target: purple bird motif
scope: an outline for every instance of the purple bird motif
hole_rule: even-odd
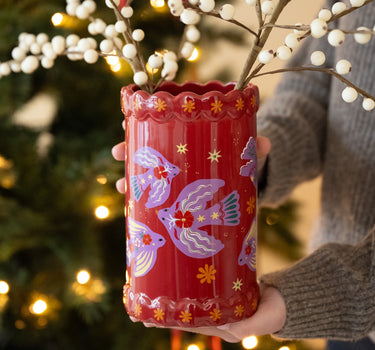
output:
[[[206,208],[207,202],[213,199],[213,195],[217,192],[220,187],[224,186],[225,181],[220,179],[202,179],[193,182],[186,186],[180,193],[177,199],[170,208],[159,210],[158,217],[165,226],[173,242],[180,251],[186,255],[195,258],[204,258],[213,256],[223,248],[224,244],[219,240],[207,234],[207,232],[199,229],[200,227],[210,225],[225,225],[234,226],[239,224],[240,213],[239,210],[239,196],[237,190],[231,193],[218,203],[214,204],[212,207]]]
[[[149,170],[147,172],[139,175],[134,175],[130,177],[130,184],[137,202],[139,200],[148,187],[150,187],[149,197],[145,205],[148,208],[152,208],[163,204],[167,199],[169,197],[172,179],[179,174],[180,170],[179,168],[166,160],[167,159],[157,151],[152,148],[146,146],[138,149],[134,155],[134,162]]]
[[[240,170],[240,174],[241,176],[250,177],[251,181],[256,185],[257,181],[256,176],[256,142],[254,138],[250,137],[241,155],[241,159],[248,160],[250,161],[245,164],[246,165],[241,166]]]
[[[127,263],[128,267],[134,260],[134,277],[140,277],[146,275],[154,266],[157,256],[157,250],[165,244],[165,240],[163,236],[154,232],[144,224],[128,217],[128,221],[126,237],[126,247]]]
[[[256,269],[256,219],[254,218],[251,226],[250,229],[245,237],[243,241],[241,252],[238,258],[238,264],[241,265],[247,265],[251,271],[255,271]]]

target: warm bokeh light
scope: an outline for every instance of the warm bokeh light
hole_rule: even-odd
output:
[[[194,49],[191,55],[187,60],[191,62],[196,61],[199,57],[199,52],[197,48],[194,48]]]
[[[77,282],[83,285],[84,284],[85,284],[89,281],[91,277],[89,272],[86,270],[80,270],[77,274]]]
[[[199,346],[195,344],[190,344],[187,348],[187,350],[200,350]]]
[[[113,73],[114,72],[118,72],[120,71],[122,66],[121,67],[121,63],[116,63],[118,64],[110,65],[110,68]]]
[[[283,346],[278,349],[280,350],[289,350],[291,349],[287,346]]]
[[[60,13],[56,13],[51,17],[51,21],[54,26],[58,26],[62,25],[64,19],[64,15]]]
[[[247,337],[242,340],[242,346],[246,349],[253,349],[257,346],[258,342],[257,338],[254,336],[249,336],[251,337]]]
[[[0,281],[0,294],[7,294],[9,291],[9,287],[8,283],[4,281]]]
[[[160,8],[164,7],[165,3],[165,1],[163,0],[150,0],[150,3],[152,7],[156,8]]]
[[[104,219],[108,218],[110,213],[108,208],[105,206],[100,206],[96,208],[95,213],[96,217],[99,219]]]
[[[47,309],[47,304],[44,300],[40,299],[39,299],[31,305],[31,309],[30,310],[32,313],[40,315],[40,314],[44,313]]]
[[[104,175],[98,175],[96,178],[96,180],[98,183],[103,185],[107,183],[108,181],[107,177]]]
[[[111,55],[110,55],[106,57],[105,58],[106,62],[111,66],[114,65],[119,64],[119,57],[114,55],[116,55],[116,52],[111,52]]]

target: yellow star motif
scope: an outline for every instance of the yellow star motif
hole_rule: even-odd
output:
[[[185,104],[182,105],[184,112],[186,112],[186,111],[190,113],[195,109],[195,102],[192,100],[187,100],[186,99]]]
[[[205,219],[205,217],[201,215],[200,214],[197,220],[200,222],[203,222]]]
[[[211,103],[211,111],[214,111],[212,112],[217,113],[221,111],[223,106],[223,105],[222,101],[218,100]]]
[[[180,145],[176,145],[177,149],[177,152],[181,154],[185,154],[188,150],[187,148],[187,144],[182,145],[180,142]]]
[[[244,100],[241,98],[240,98],[236,100],[236,104],[235,106],[238,111],[243,110],[244,106]]]
[[[142,184],[145,184],[146,180],[145,182],[145,179],[142,178],[141,181]]]
[[[211,164],[214,161],[218,162],[220,157],[223,157],[220,154],[221,151],[217,151],[215,148],[213,152],[209,152],[210,156],[207,159],[211,160]]]
[[[232,289],[234,289],[236,291],[241,290],[241,288],[243,284],[242,279],[237,278],[237,280],[235,281],[233,281],[233,285]]]
[[[218,219],[219,215],[217,212],[213,212],[211,216],[212,219]]]
[[[152,179],[152,175],[150,175],[149,174],[148,179]]]
[[[159,100],[155,103],[154,108],[158,109],[158,113],[159,112],[166,110],[166,103],[165,101],[160,99],[160,98],[157,99]]]

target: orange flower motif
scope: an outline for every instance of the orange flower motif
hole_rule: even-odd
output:
[[[212,112],[217,113],[221,111],[223,106],[223,105],[222,101],[218,100],[211,103],[211,111],[214,111]]]
[[[186,99],[185,104],[182,105],[183,109],[186,113],[187,110],[190,114],[195,108],[195,102],[192,100],[187,100]]]
[[[244,311],[244,307],[241,305],[237,305],[235,308],[234,312],[235,316],[240,317],[241,317]]]
[[[255,198],[254,196],[250,196],[249,200],[245,203],[248,205],[246,210],[249,215],[253,213],[255,209]]]
[[[211,281],[214,280],[215,280],[215,275],[216,271],[213,267],[213,265],[208,266],[208,264],[205,264],[205,267],[200,267],[199,270],[200,273],[195,276],[199,279],[200,279],[200,283],[202,284],[206,282],[211,285]]]
[[[221,310],[214,308],[213,311],[210,312],[210,317],[213,321],[217,322],[216,321],[221,319],[222,314]]]
[[[138,316],[142,313],[142,307],[138,304],[136,304],[135,311],[135,315]]]
[[[252,310],[256,310],[258,305],[258,301],[255,299],[254,299],[251,306],[252,308]]]
[[[179,317],[183,323],[190,323],[190,322],[192,318],[192,314],[186,309],[185,311],[181,311],[181,315],[180,313]]]
[[[236,104],[235,106],[238,111],[243,110],[244,106],[244,100],[241,98],[240,98],[236,100]]]
[[[252,96],[251,99],[250,103],[253,108],[256,106],[257,100],[255,96]]]
[[[160,98],[157,99],[159,100],[155,103],[154,108],[158,109],[158,113],[159,112],[166,110],[166,103],[165,101],[160,99]]]
[[[164,316],[165,314],[163,310],[159,308],[155,310],[154,311],[154,317],[157,321],[161,321],[164,320]]]

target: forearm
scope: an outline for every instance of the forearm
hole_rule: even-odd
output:
[[[265,275],[260,279],[264,283],[278,288],[284,299],[287,310],[287,317],[285,325],[276,335],[283,338],[321,338],[351,340],[362,338],[375,328],[375,263],[374,250],[375,234],[373,229],[362,242],[355,246],[335,244],[328,244],[322,247],[306,258],[287,270]]]

